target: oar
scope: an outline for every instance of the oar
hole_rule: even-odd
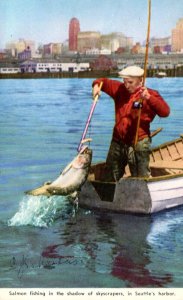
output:
[[[77,151],[80,152],[83,142],[85,139],[88,129],[89,125],[91,121],[92,116],[96,106],[99,96],[99,95],[98,93],[95,97],[92,105],[90,111],[85,127],[85,128],[82,135]],[[101,82],[99,87],[101,91],[101,89],[103,84],[103,82]],[[88,140],[87,138],[86,142]]]
[[[161,132],[163,128],[161,127],[159,128],[158,128],[152,132],[151,131],[150,136],[151,138],[155,136],[160,132]]]

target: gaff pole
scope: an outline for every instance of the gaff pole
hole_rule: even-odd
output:
[[[148,24],[147,28],[146,45],[145,57],[144,64],[144,72],[142,86],[146,85],[145,84],[146,77],[147,71],[148,55],[149,46],[150,30],[151,13],[151,0],[148,0]],[[141,115],[142,105],[140,105],[140,107],[138,111],[138,115],[137,124],[136,132],[134,145],[136,146],[136,145],[138,141],[138,134],[140,125],[140,121]],[[141,98],[139,102],[142,103],[143,100]]]
[[[85,138],[88,130],[89,125],[91,121],[92,116],[96,106],[99,96],[99,94],[97,94],[94,99],[90,111],[85,127],[80,141],[77,151],[80,152],[82,146],[82,142]],[[102,81],[100,84],[100,90],[101,90],[103,83]]]

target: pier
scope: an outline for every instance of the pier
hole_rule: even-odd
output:
[[[128,54],[130,53],[116,54],[114,53],[110,55],[105,56],[116,64],[116,69],[102,70],[93,69],[82,71],[74,72],[70,71],[48,72],[41,72],[9,73],[5,74],[5,73],[0,72],[0,79],[6,79],[11,78],[15,79],[20,78],[27,78],[25,79],[34,78],[87,78],[110,77],[118,77],[118,72],[123,68],[130,65],[137,65],[143,68],[144,64],[144,54]],[[147,77],[156,77],[157,73],[161,72],[166,73],[166,77],[183,77],[183,53],[174,54],[170,53],[171,54],[150,54],[148,59],[147,70]],[[53,58],[45,58],[38,61],[43,63],[50,62],[56,63],[61,62],[63,63],[74,62],[77,64],[84,63],[88,63],[90,64],[97,59],[100,59],[100,56],[94,55],[79,54],[79,58],[77,54],[70,55],[63,55],[59,57]],[[0,68],[7,67],[11,65],[18,68],[21,62],[15,59],[9,60],[0,60]],[[36,59],[31,59],[31,61],[36,63]]]

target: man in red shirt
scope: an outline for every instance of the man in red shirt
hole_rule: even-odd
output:
[[[133,177],[149,177],[150,173],[149,162],[151,149],[150,124],[157,115],[161,117],[167,117],[170,112],[169,106],[157,91],[147,88],[142,85],[144,70],[137,66],[130,66],[119,72],[119,76],[123,78],[123,83],[119,81],[106,78],[102,78],[96,79],[93,83],[93,97],[100,93],[100,83],[103,82],[102,88],[101,90],[113,98],[115,106],[115,125],[113,131],[113,135],[106,162],[107,164],[109,179],[117,181],[124,175],[126,165],[128,164]],[[136,145],[134,145],[137,128],[138,111],[141,106],[140,125],[138,131],[138,141]],[[142,102],[139,101],[141,98]]]

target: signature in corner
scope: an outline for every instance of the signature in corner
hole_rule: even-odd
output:
[[[67,258],[61,257],[52,259],[50,258],[45,258],[41,256],[36,260],[31,258],[24,255],[23,254],[21,258],[16,258],[14,255],[10,260],[10,267],[17,271],[17,275],[19,279],[22,279],[23,275],[29,272],[30,269],[38,269],[40,268],[51,269],[55,268],[55,266],[67,264],[68,265],[75,265],[84,263],[84,259],[80,257],[65,257]]]

